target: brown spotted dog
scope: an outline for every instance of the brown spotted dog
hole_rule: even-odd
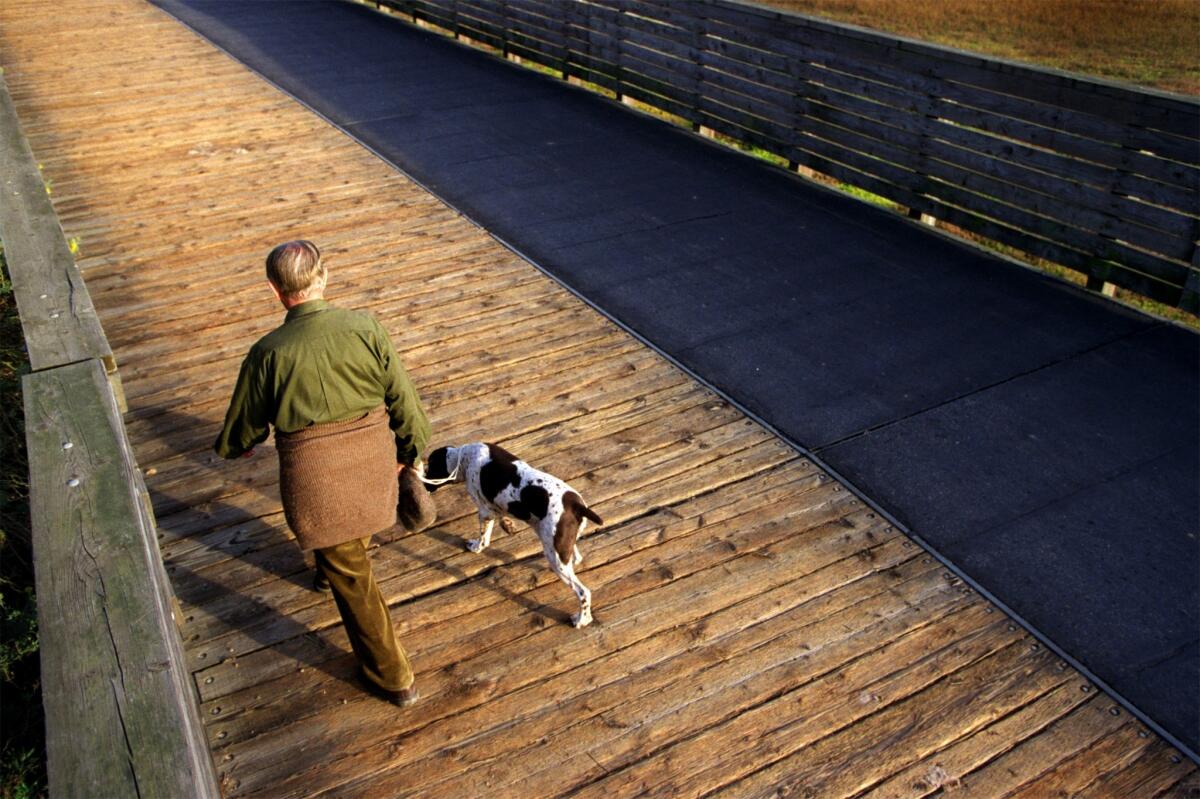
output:
[[[550,569],[573,590],[580,603],[580,612],[571,617],[574,627],[584,627],[592,621],[590,592],[575,575],[574,569],[583,559],[575,543],[589,520],[602,525],[602,519],[586,506],[580,495],[558,478],[535,469],[495,444],[472,443],[457,447],[442,447],[430,453],[425,464],[424,481],[431,492],[447,482],[465,482],[467,492],[477,507],[481,530],[480,538],[465,542],[470,551],[480,553],[489,545],[492,529],[498,517],[508,530],[505,515],[528,523],[539,534]]]

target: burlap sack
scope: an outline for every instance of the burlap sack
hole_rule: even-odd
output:
[[[398,496],[395,438],[389,427],[387,411],[381,406],[358,419],[317,425],[292,433],[275,432],[280,469],[280,492],[286,519],[302,549],[326,548],[380,532],[395,524]]]
[[[396,512],[398,521],[410,532],[419,532],[425,530],[435,522],[437,517],[437,510],[434,498],[419,478],[416,467],[408,467],[401,472],[398,479],[399,496]]]

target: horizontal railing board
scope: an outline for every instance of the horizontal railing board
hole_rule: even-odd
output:
[[[138,471],[125,436],[121,416],[99,360],[90,360],[25,375],[23,381],[43,698],[46,714],[47,772],[52,796],[220,796],[207,746],[200,727],[194,691],[171,615],[171,595]]]
[[[1198,212],[1196,187],[1200,184],[1200,170],[1079,137],[1069,133],[1023,124],[1002,115],[972,108],[904,86],[892,86],[875,80],[826,69],[804,74],[812,81],[852,96],[866,97],[899,110],[943,120],[966,133],[973,133],[981,140],[998,140],[1005,143],[1024,144],[1041,152],[1058,156],[1058,162],[1069,174],[1071,169],[1081,170],[1097,183],[1108,183],[1118,175],[1134,173],[1141,169],[1186,185],[1191,189],[1166,193],[1169,187],[1156,180],[1142,180],[1143,192],[1159,197],[1165,205],[1177,207],[1194,215]],[[991,122],[1007,126],[993,131]],[[1061,148],[1065,153],[1054,153]]]
[[[1142,154],[1147,173],[1169,179],[1176,173],[1169,164],[1171,160],[1194,165],[1200,162],[1200,153],[1185,139],[1174,136],[1167,138],[1154,132],[1131,128],[1124,120],[1098,117],[1091,113],[1059,108],[992,91],[984,87],[966,85],[941,78],[933,68],[918,70],[905,69],[890,60],[853,59],[833,44],[799,39],[799,32],[784,29],[781,36],[770,30],[753,30],[725,28],[725,34],[747,40],[756,40],[797,61],[817,64],[885,84],[892,84],[923,94],[986,110],[999,115],[1054,130],[1062,130],[1115,147],[1129,148],[1136,152],[1143,150],[1160,151],[1157,156]],[[1194,168],[1182,174],[1195,175]]]
[[[803,146],[790,153],[792,160],[850,183],[856,178],[864,179],[863,188],[917,210],[1038,256],[1069,265],[1088,274],[1167,302],[1178,297],[1178,288],[1158,280],[1149,281],[1146,275],[1104,262],[1102,257],[1060,246],[1030,230],[1034,216],[1001,205],[989,206],[988,211],[999,220],[967,212],[963,208],[979,204],[980,197],[955,187],[937,183],[912,171],[902,169],[882,160],[866,156],[816,137],[807,137]],[[839,166],[829,173],[824,170],[832,163]],[[1003,217],[1017,217],[1021,225]]]
[[[0,75],[0,201],[0,232],[19,310],[31,368],[36,371],[94,358],[101,359],[110,373],[115,371],[115,360],[55,212],[39,169],[26,141],[2,75]]]
[[[898,69],[896,64],[849,58],[843,53],[819,47],[810,42],[781,38],[769,32],[730,27],[722,29],[725,35],[788,55],[791,63],[809,63],[866,79],[882,85],[906,89],[921,95],[967,105],[1003,100],[1011,106],[1015,98],[980,92],[970,87],[931,77],[927,74]],[[1199,171],[1194,167],[1184,169],[1182,164],[1129,149],[1141,157],[1136,161],[1148,175],[1194,187]],[[1088,139],[1106,143],[1104,147],[1091,150],[1090,155],[1103,163],[1122,168],[1128,166],[1121,153],[1127,144],[1124,127],[1117,126],[1110,129],[1120,141],[1114,143],[1092,131]],[[1074,117],[1053,116],[1053,110],[1036,103],[1029,108],[1039,110],[1035,120],[1020,120],[1050,130],[1062,128],[1066,120]],[[1184,141],[1181,145],[1171,138],[1171,145],[1181,147],[1183,153],[1192,162],[1200,158]],[[1014,119],[1012,107],[1003,107],[1003,117]],[[990,108],[991,113],[999,113],[999,108]],[[1076,135],[1089,131],[1075,130]]]
[[[1137,90],[1095,79],[1086,79],[1044,68],[1037,68],[842,24],[836,24],[729,0],[706,0],[703,16],[741,26],[763,27],[765,23],[784,23],[780,27],[802,29],[806,38],[815,42],[836,42],[838,52],[874,60],[885,60],[912,71],[1015,95],[1022,95],[1041,103],[1083,113],[1127,120],[1133,124],[1191,139],[1200,125],[1200,108],[1190,100],[1151,91]]]
[[[1189,309],[1196,304],[1193,256],[1200,220],[1200,103],[996,60],[887,35],[723,0],[679,4],[658,0],[594,0],[567,3],[544,0],[398,0],[389,4],[410,9],[431,8],[450,26],[471,18],[510,44],[510,51],[813,169],[821,162],[836,166],[836,178],[984,236],[1087,274]]]
[[[1153,166],[1153,173],[1168,178],[1173,178],[1193,187],[1200,178],[1200,170],[1192,169],[1174,169],[1165,166],[1160,161],[1147,157],[1143,164],[1148,167]],[[825,70],[816,71],[810,68],[805,71],[806,75],[816,79],[822,79],[826,82],[836,84],[840,83],[844,84],[847,80],[853,80],[848,74]],[[863,64],[849,65],[832,54],[825,54],[819,53],[815,52],[804,52],[808,58],[823,58],[829,65],[845,68],[849,66],[862,68]],[[896,73],[895,69],[883,64],[869,77],[877,81],[882,76],[893,77]],[[933,82],[925,82],[924,92],[918,96],[927,104],[932,99],[924,93],[936,90],[938,85]],[[875,83],[875,92],[880,95],[882,91],[887,91],[887,84]],[[1120,157],[1124,155],[1120,149],[1109,148],[1113,157]],[[1160,168],[1168,169],[1175,173],[1174,175],[1163,173]],[[785,88],[786,84],[781,80],[774,85]],[[960,98],[968,98],[959,92]],[[1126,164],[1127,167],[1135,168],[1130,164]],[[1141,191],[1147,193],[1145,186]],[[907,90],[913,86],[905,86]],[[668,29],[662,29],[663,33]],[[763,115],[760,109],[759,115]]]
[[[467,16],[487,24],[483,28],[489,32],[506,39],[513,37],[514,41],[523,42],[528,39],[526,46],[534,49],[542,48],[548,56],[560,59],[565,56],[566,49],[565,36],[563,32],[528,24],[516,10],[506,8],[502,14],[475,3],[463,3],[462,8],[462,19],[465,24]]]
[[[1186,279],[1187,267],[1132,248],[1090,231],[1065,224],[1053,218],[1038,214],[1036,210],[997,201],[997,195],[1009,194],[1005,186],[982,175],[944,168],[932,158],[924,162],[919,172],[902,166],[894,145],[872,140],[870,153],[845,147],[845,133],[831,130],[829,138],[806,137],[797,145],[808,151],[818,146],[825,157],[857,165],[863,170],[880,176],[911,191],[948,202],[962,209],[976,212],[1044,238],[1049,238],[1111,260],[1119,259],[1146,274],[1177,285]],[[895,160],[887,160],[886,155],[892,155]]]
[[[953,136],[953,127],[851,96],[835,94],[821,87],[809,93],[809,98],[824,100],[831,105],[806,104],[806,117],[797,120],[802,131],[812,131],[816,118],[877,138],[879,148],[888,150],[889,160],[916,168],[932,167],[934,176],[956,182],[1000,180],[980,192],[1008,203],[1026,201],[1032,210],[1071,225],[1148,248],[1161,248],[1164,255],[1186,262],[1194,246],[1189,236],[1193,228],[1193,219],[1144,205],[1145,215],[1162,224],[1173,224],[1178,234],[1172,235],[1131,223],[1130,216],[1139,216],[1137,209],[1127,214],[1118,206],[1135,204],[1107,191],[1025,167],[1021,164],[974,153],[968,149],[938,141],[934,125]],[[768,107],[726,92],[710,92],[707,83],[701,91],[726,105],[741,105],[756,115],[786,124],[786,119],[771,114]],[[857,115],[842,113],[833,103],[854,109]],[[1063,197],[1079,202],[1078,206],[1060,202]]]
[[[997,61],[873,32],[861,31],[862,37],[857,39],[851,26],[832,26],[781,12],[755,16],[747,13],[743,4],[722,3],[715,0],[698,13],[710,27],[709,34],[724,28],[737,30],[731,36],[744,36],[748,30],[764,30],[776,35],[783,30],[795,30],[805,43],[827,51],[848,55],[852,61],[876,61],[887,64],[893,70],[930,75],[1009,95],[1020,95],[1030,87],[1030,75],[1034,78],[1034,90],[1029,98],[1040,104],[1096,115],[1097,95],[1094,91],[1077,91],[1081,83],[1075,78]],[[1200,115],[1188,102],[1168,97],[1159,98],[1158,107],[1147,113],[1144,94],[1118,89],[1110,104],[1102,104],[1101,111],[1142,126],[1188,138],[1200,122]],[[641,16],[653,15],[657,7],[666,14],[675,13],[677,9],[651,1],[638,6]],[[1055,86],[1052,90],[1035,91],[1038,86]],[[1169,147],[1179,146],[1180,142],[1167,140]],[[1009,69],[995,69],[998,63]],[[955,55],[963,61],[956,64]],[[1014,77],[1014,69],[1021,77]]]
[[[506,5],[505,11],[517,26],[522,30],[532,35],[563,46],[567,35],[568,23],[559,15],[544,15],[544,10],[531,3],[520,2],[520,0],[511,0]]]
[[[920,169],[931,160],[965,173],[991,175],[1011,185],[999,188],[993,196],[1005,201],[1019,201],[1023,191],[1032,206],[1052,199],[1056,206],[1048,214],[1068,223],[1134,243],[1183,262],[1190,258],[1195,219],[1164,209],[1142,204],[1113,192],[1106,186],[1098,186],[1028,166],[1013,156],[1003,157],[1004,142],[993,140],[997,146],[990,152],[973,149],[989,139],[933,119],[897,112],[894,108],[822,90],[812,97],[827,102],[809,104],[801,128],[809,128],[808,118],[817,118],[874,138],[883,146],[896,145],[906,150],[893,150],[891,155],[902,163]],[[943,171],[938,176],[956,179]],[[1162,227],[1151,228],[1145,220]]]

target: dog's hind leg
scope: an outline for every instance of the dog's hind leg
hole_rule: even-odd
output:
[[[479,518],[481,530],[480,538],[468,540],[466,543],[468,549],[474,553],[481,553],[490,543],[491,534],[496,520],[495,516],[488,511],[484,510],[479,510]]]
[[[577,545],[573,545],[572,566],[577,566],[582,562],[583,557]],[[580,519],[578,529],[577,538],[583,534],[587,526],[587,519]]]

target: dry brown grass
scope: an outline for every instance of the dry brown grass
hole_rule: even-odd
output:
[[[822,17],[985,54],[1171,91],[1200,95],[1200,0],[755,0],[760,4]]]

